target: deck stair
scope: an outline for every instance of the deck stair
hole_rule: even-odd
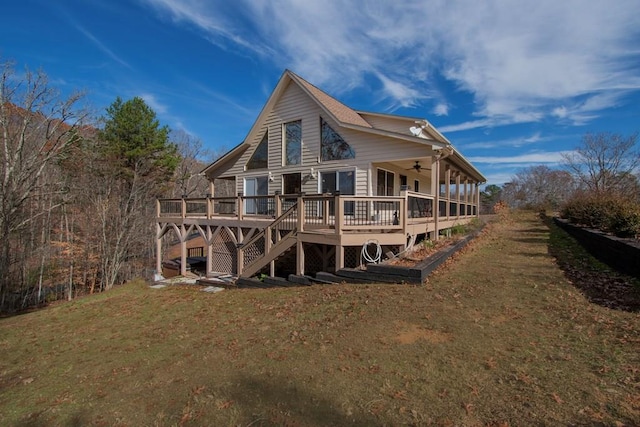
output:
[[[261,231],[254,236],[247,242],[241,246],[239,255],[242,266],[240,276],[245,278],[253,276],[259,272],[270,263],[283,256],[288,253],[297,242],[298,218],[297,220],[298,203],[295,203],[281,215]]]

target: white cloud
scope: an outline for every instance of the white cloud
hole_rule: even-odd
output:
[[[153,94],[149,93],[143,93],[138,96],[143,99],[147,105],[153,109],[157,114],[164,115],[168,113],[168,109],[167,105],[159,101],[157,97]]]
[[[133,69],[130,65],[116,54],[90,32],[80,25],[76,25],[76,28],[100,50],[113,60],[125,67],[129,69]]]
[[[448,115],[449,110],[449,106],[445,103],[438,103],[434,108],[432,113],[438,116],[444,116]]]
[[[640,89],[640,74],[637,69],[640,3],[636,0],[590,0],[541,0],[529,3],[516,0],[459,1],[431,0],[380,1],[355,4],[349,0],[326,0],[319,2],[292,0],[273,0],[268,2],[212,0],[139,0],[150,4],[176,22],[190,24],[204,32],[207,39],[226,49],[234,47],[242,54],[257,55],[282,67],[289,67],[313,83],[335,93],[347,91],[363,83],[366,76],[375,76],[392,106],[413,106],[426,99],[433,99],[435,115],[454,106],[452,100],[434,96],[440,80],[445,78],[474,97],[477,120],[449,126],[441,130],[452,132],[482,127],[539,121],[546,117],[580,125],[600,115],[604,109],[617,105],[626,93]]]

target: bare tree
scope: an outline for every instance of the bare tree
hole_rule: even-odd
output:
[[[63,191],[57,183],[44,179],[45,171],[66,154],[68,148],[79,141],[78,130],[87,116],[87,111],[79,107],[79,102],[84,95],[77,93],[65,98],[55,89],[50,86],[46,75],[40,71],[34,73],[27,69],[23,75],[16,75],[12,63],[4,62],[0,66],[0,242],[0,298],[4,298],[12,279],[11,273],[12,237],[36,218],[59,205],[57,204],[41,204],[41,210],[27,209],[28,202],[36,197]]]
[[[177,147],[181,159],[176,169],[175,176],[175,180],[174,197],[201,197],[208,192],[208,180],[200,173],[205,166],[207,161],[212,158],[212,154],[210,150],[204,148],[201,140],[181,130],[177,131],[172,131],[170,136],[172,141]]]
[[[609,192],[622,192],[629,178],[634,176],[640,164],[640,152],[636,147],[638,133],[627,136],[615,133],[600,132],[602,133],[589,133],[584,136],[580,145],[573,152],[563,155],[564,163],[568,170],[572,172],[585,188],[596,193]]]
[[[515,175],[512,181],[504,185],[501,193],[504,200],[512,207],[520,207],[542,209],[556,209],[566,200],[572,195],[576,188],[574,179],[568,172],[560,170],[555,170],[543,165],[539,165],[523,169]]]

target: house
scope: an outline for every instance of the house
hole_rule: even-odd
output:
[[[173,230],[180,239],[182,266],[186,266],[187,240],[194,233],[199,233],[204,241],[207,273],[222,272],[248,277],[261,273],[272,275],[293,273],[298,275],[358,266],[361,262],[361,247],[368,242],[374,242],[385,251],[399,252],[424,236],[436,238],[442,230],[470,221],[479,214],[479,187],[486,179],[446,138],[424,119],[358,111],[350,108],[292,72],[286,69],[244,141],[203,170],[210,183],[209,193],[201,198],[163,199],[157,201],[157,269],[161,269],[163,236]],[[222,186],[236,191],[221,191]]]

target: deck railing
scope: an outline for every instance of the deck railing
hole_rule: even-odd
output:
[[[311,195],[281,195],[202,198],[157,199],[157,218],[200,218],[207,219],[222,218],[271,220],[278,217],[292,206],[298,204],[296,214],[299,224],[297,229],[335,229],[336,233],[371,229],[400,230],[407,224],[426,223],[434,220],[435,198],[427,194],[408,191],[403,191],[400,196],[363,196],[319,194]],[[440,219],[451,219],[477,215],[477,205],[472,202],[450,198],[441,197],[437,207]]]

